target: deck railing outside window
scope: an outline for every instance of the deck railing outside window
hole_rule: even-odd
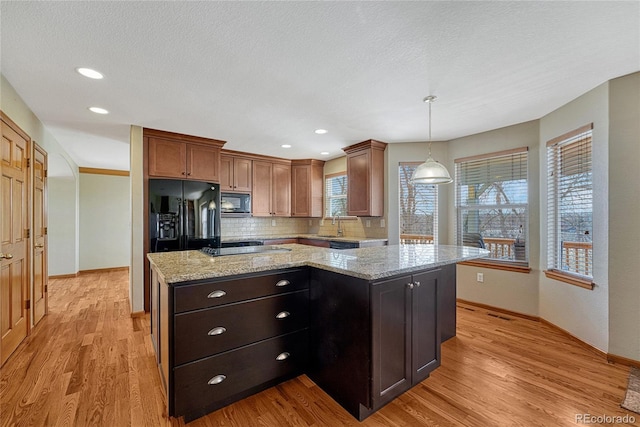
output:
[[[400,234],[400,244],[434,244],[434,235],[428,235],[406,234]]]
[[[592,242],[580,242],[562,241],[562,270],[570,273],[574,273],[586,276],[592,276]]]

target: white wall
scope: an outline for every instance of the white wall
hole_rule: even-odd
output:
[[[385,177],[387,192],[386,202],[388,207],[387,217],[388,221],[388,234],[389,244],[398,244],[400,232],[399,227],[399,175],[398,168],[400,162],[408,162],[425,161],[428,155],[428,142],[423,142],[411,143],[389,144],[386,151],[387,161],[387,168]],[[439,185],[438,192],[438,234],[439,244],[456,244],[449,237],[447,229],[448,223],[449,189],[453,184]],[[441,142],[432,142],[432,158],[446,165],[453,177],[453,169],[448,166],[447,143]]]
[[[540,210],[539,197],[539,130],[538,121],[532,121],[453,140],[448,143],[448,153],[449,163],[446,165],[453,177],[455,170],[454,159],[497,152],[515,148],[528,147],[529,217],[528,231],[529,262],[532,271],[528,273],[510,272],[493,269],[458,265],[457,270],[457,296],[462,299],[490,305],[533,316],[538,316],[538,277],[540,272],[539,261],[539,214]],[[447,185],[449,201],[448,208],[449,225],[448,232],[450,244],[455,244],[456,223],[455,184]],[[475,280],[478,272],[484,273],[484,282],[480,283]]]
[[[130,204],[131,198],[129,176],[103,175],[80,173],[80,213],[79,217],[80,233],[80,271],[129,266],[130,260]]]
[[[640,188],[640,179],[638,175],[640,164],[640,72],[609,81],[609,184],[608,188],[609,210],[609,267],[608,271],[609,297],[609,353],[640,361]]]
[[[48,153],[48,215],[49,221],[48,230],[49,276],[59,275],[74,274],[78,271],[78,167],[20,97],[4,76],[0,74],[0,109]]]
[[[540,276],[540,316],[591,345],[605,352],[608,350],[609,338],[608,326],[609,322],[608,252],[608,190],[609,164],[608,160],[609,146],[609,122],[608,113],[609,83],[605,83],[542,118],[540,122],[540,163],[542,172],[540,177],[541,211],[547,212],[546,191],[546,141],[590,123],[594,124],[592,137],[593,147],[593,265],[595,288],[590,290]],[[543,215],[541,219],[541,234],[540,257],[542,263],[546,262],[547,240],[547,218]]]

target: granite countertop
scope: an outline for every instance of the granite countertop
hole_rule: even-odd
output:
[[[336,241],[361,243],[364,242],[368,243],[377,242],[386,242],[389,240],[385,238],[372,238],[349,236],[339,236],[316,234],[285,234],[287,235],[265,236],[250,236],[222,238],[221,242],[231,242],[254,241],[262,241],[282,239],[295,239],[300,238],[316,240]]]
[[[297,244],[285,244],[276,247],[291,249],[285,252],[222,256],[214,258],[195,250],[174,252],[151,253],[146,256],[168,285],[187,281],[216,278],[256,272],[308,266],[343,274],[367,280],[375,280],[486,256],[490,252],[479,248],[439,245],[397,245],[341,250],[315,247]]]

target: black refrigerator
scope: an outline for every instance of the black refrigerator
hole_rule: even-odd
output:
[[[187,180],[149,179],[149,252],[175,251],[207,247],[220,248],[220,184]]]

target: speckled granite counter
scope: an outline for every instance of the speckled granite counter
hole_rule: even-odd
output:
[[[291,249],[289,252],[265,253],[211,257],[198,251],[164,252],[148,254],[147,257],[167,284],[174,284],[188,281],[223,277],[235,275],[304,266],[308,266],[369,280],[374,280],[455,263],[460,261],[478,258],[488,255],[488,250],[466,247],[439,245],[395,245],[343,250],[328,249],[295,244],[279,245],[279,247]]]

